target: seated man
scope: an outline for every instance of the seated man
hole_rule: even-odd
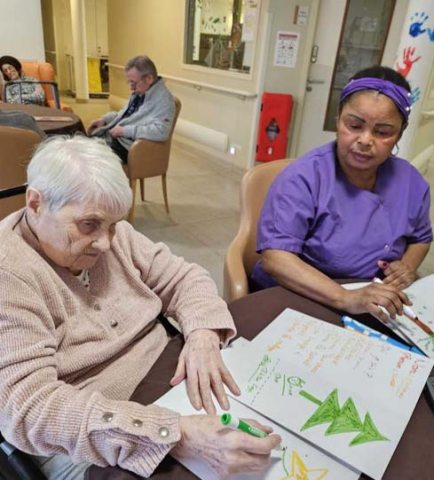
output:
[[[103,137],[110,147],[121,159],[123,163],[127,164],[128,151],[135,139],[146,139],[154,141],[163,141],[167,139],[170,133],[175,113],[175,105],[173,97],[158,74],[154,63],[146,56],[136,56],[127,62],[125,67],[126,77],[132,93],[128,103],[120,112],[110,112],[99,119],[92,121],[87,132],[91,136]]]

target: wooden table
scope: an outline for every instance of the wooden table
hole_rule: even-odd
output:
[[[424,392],[417,403],[415,410],[386,471],[383,480],[432,480],[434,476],[434,414],[427,400],[426,392]],[[340,325],[340,313],[306,298],[280,287],[276,287],[249,295],[230,304],[229,308],[237,325],[238,334],[248,339],[252,339],[276,317],[284,308],[288,307],[337,325]],[[175,370],[178,357],[182,347],[182,340],[180,336],[172,339],[156,363],[135,391],[131,399],[142,404],[150,404],[170,389],[169,381]],[[167,456],[155,471],[151,478],[160,480],[192,480],[198,478],[169,456]],[[93,466],[87,470],[86,480],[136,480],[140,477],[116,467],[104,468]],[[362,315],[355,318],[370,326],[385,332],[384,327],[375,319],[367,315]],[[362,474],[361,480],[370,478]]]
[[[85,133],[85,129],[81,120],[78,116],[73,113],[38,105],[0,103],[0,109],[4,111],[17,111],[26,113],[34,117],[37,122],[39,127],[48,135],[61,134],[71,135],[77,132]]]

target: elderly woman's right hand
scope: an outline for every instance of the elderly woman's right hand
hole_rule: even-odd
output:
[[[214,415],[193,415],[180,417],[181,439],[172,451],[173,456],[178,459],[196,457],[206,461],[217,474],[220,479],[226,478],[230,475],[243,472],[256,472],[264,470],[269,464],[271,451],[281,442],[280,435],[271,434],[271,429],[252,420],[248,421],[270,435],[263,438],[258,438],[238,430],[231,429],[222,425],[218,416]]]
[[[347,290],[343,293],[342,310],[353,314],[367,313],[371,314],[380,320],[387,323],[390,319],[384,310],[386,310],[391,318],[396,318],[394,316],[403,314],[403,305],[412,305],[406,294],[397,288],[391,285],[372,283],[364,287],[352,290]]]

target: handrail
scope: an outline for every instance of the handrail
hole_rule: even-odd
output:
[[[422,117],[425,118],[429,118],[434,117],[434,110],[425,110],[421,112]]]
[[[161,74],[163,78],[177,82],[192,85],[195,89],[199,91],[203,88],[207,89],[221,92],[236,96],[242,99],[251,98],[255,98],[259,95],[255,92],[247,91],[235,89],[224,87],[219,86],[202,82],[195,81],[179,77],[169,75]],[[107,65],[110,67],[120,69],[124,69],[124,66],[108,62]]]

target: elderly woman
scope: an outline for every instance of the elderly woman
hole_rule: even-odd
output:
[[[402,313],[403,304],[410,304],[409,300],[401,290],[411,284],[417,276],[417,270],[427,253],[433,238],[429,215],[430,195],[428,184],[411,164],[391,154],[407,125],[410,108],[410,85],[400,74],[386,67],[371,67],[356,74],[342,90],[337,121],[337,138],[335,142],[315,148],[287,167],[273,183],[262,211],[258,227],[257,249],[262,255],[252,274],[252,285],[261,288],[279,284],[335,308],[352,313],[370,312],[385,321],[388,317],[379,306],[385,307],[391,316]],[[382,275],[385,284],[374,284],[351,291],[344,289],[331,278],[371,278]]]
[[[45,92],[39,83],[32,83],[37,81],[37,79],[22,74],[22,66],[18,59],[11,56],[2,56],[0,59],[0,68],[5,82],[15,82],[5,86],[4,94],[5,96],[4,101],[8,103],[36,104],[43,105],[45,104]]]
[[[223,363],[219,348],[235,335],[234,324],[225,304],[218,296],[215,286],[206,271],[173,255],[164,244],[154,244],[123,221],[132,201],[129,185],[117,156],[99,140],[78,137],[70,139],[56,137],[41,144],[29,164],[26,207],[0,221],[0,431],[10,443],[37,456],[48,479],[81,479],[88,464],[116,465],[147,477],[174,446],[178,454],[195,451],[223,477],[229,472],[260,470],[266,466],[270,452],[281,440],[276,434],[260,439],[235,431],[222,433],[211,395],[212,390],[222,408],[229,408],[223,384],[236,394],[240,391]],[[127,400],[169,342],[165,326],[157,319],[162,311],[177,320],[186,340],[171,382],[176,385],[186,377],[189,397],[197,409],[204,407],[209,414],[181,417],[175,412],[152,405],[144,406]]]

